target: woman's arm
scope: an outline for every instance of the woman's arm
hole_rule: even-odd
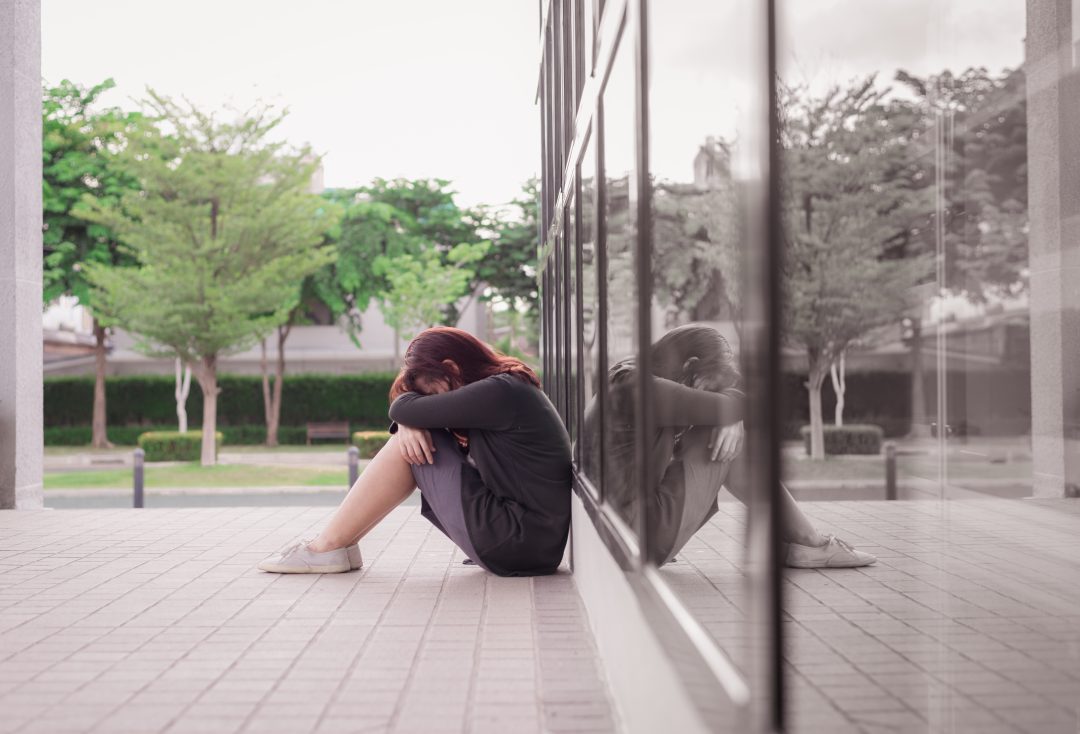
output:
[[[517,413],[517,400],[514,392],[501,375],[495,375],[440,394],[423,395],[411,391],[400,396],[390,405],[389,416],[392,421],[404,425],[419,428],[473,428],[487,430],[505,430],[513,427]]]
[[[707,425],[729,425],[742,420],[744,407],[744,393],[735,388],[729,388],[719,392],[713,392],[692,388],[673,381],[658,377],[653,377],[654,403],[654,414],[657,425],[666,426]]]

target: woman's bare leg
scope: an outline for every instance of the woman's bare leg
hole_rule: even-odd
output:
[[[819,533],[797,503],[785,486],[781,482],[780,503],[784,540],[801,545],[820,546],[826,542],[826,538]],[[745,456],[739,456],[732,462],[723,485],[729,492],[744,504],[749,501],[747,470]],[[706,427],[697,427],[689,431],[683,439],[684,447],[684,461],[711,461],[708,457],[711,453],[705,444],[712,431]]]
[[[787,542],[810,546],[822,546],[827,539],[820,533],[802,510],[785,485],[781,481],[779,498],[783,536]],[[735,469],[742,459],[737,457],[732,466],[732,472],[724,486],[731,494],[746,505],[748,501],[747,486],[744,476]]]
[[[410,464],[404,460],[397,446],[397,436],[395,433],[369,462],[340,505],[316,539],[307,544],[312,551],[321,552],[348,546],[357,541],[411,494],[416,487]]]

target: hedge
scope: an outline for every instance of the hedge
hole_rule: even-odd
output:
[[[875,455],[880,454],[884,432],[880,426],[861,424],[854,424],[842,426],[828,425],[823,426],[825,455],[856,454],[864,454]],[[811,454],[811,438],[809,426],[803,426],[801,431],[807,456]]]
[[[156,461],[196,461],[200,459],[202,439],[201,431],[188,431],[182,433],[178,431],[160,431],[156,432],[146,432],[139,436],[137,445],[145,451],[145,460],[149,462]],[[215,456],[222,443],[222,432],[216,432]]]
[[[287,375],[284,380],[281,422],[282,426],[303,426],[306,422],[348,421],[355,426],[382,426],[388,424],[388,395],[395,373],[371,372],[346,375],[309,374]],[[144,431],[151,426],[176,425],[174,390],[175,382],[172,375],[109,376],[106,381],[107,423],[112,431],[113,426],[143,426]],[[86,426],[92,424],[93,376],[64,376],[48,378],[44,383],[44,421],[46,426]],[[218,397],[217,413],[219,427],[264,425],[264,410],[260,375],[219,375],[220,393]],[[202,395],[196,383],[187,401],[189,425],[200,426],[202,418]]]
[[[378,451],[388,442],[391,434],[387,431],[361,431],[352,433],[352,443],[360,449],[360,458],[367,459],[373,458]]]
[[[92,428],[88,426],[56,426],[44,428],[44,442],[46,446],[85,446],[90,444],[92,439]],[[265,443],[266,430],[264,425],[242,425],[240,426],[221,426],[219,432],[223,434],[223,445],[229,446],[246,445],[261,445]],[[151,431],[176,431],[176,424],[168,425],[136,426],[108,426],[107,435],[110,441],[118,446],[136,446],[139,435]],[[306,428],[302,426],[280,426],[279,431],[279,443],[285,445],[302,445],[306,443]],[[197,425],[194,430],[201,430]]]

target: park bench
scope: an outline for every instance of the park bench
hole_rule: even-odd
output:
[[[350,438],[349,423],[346,421],[338,422],[308,422],[306,425],[306,434],[307,444],[311,445],[313,439],[343,439],[347,444]]]

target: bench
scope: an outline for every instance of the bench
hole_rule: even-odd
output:
[[[313,439],[343,439],[347,444],[350,437],[349,424],[346,420],[341,422],[308,422],[306,425],[306,440],[308,445],[311,445]]]

